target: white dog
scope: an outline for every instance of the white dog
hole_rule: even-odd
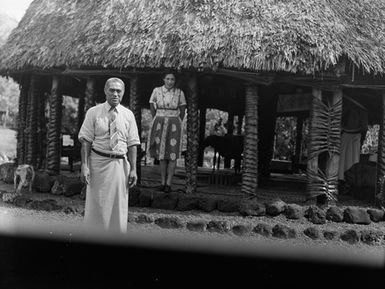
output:
[[[31,165],[23,164],[24,165],[19,165],[16,169],[14,173],[14,188],[16,192],[16,193],[20,193],[23,186],[24,187],[29,186],[29,192],[32,193],[32,187],[33,181],[35,177],[35,173],[33,168]]]

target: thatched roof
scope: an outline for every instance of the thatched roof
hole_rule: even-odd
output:
[[[341,58],[345,58],[365,72],[380,73],[385,72],[385,1],[379,0],[171,0],[35,0],[0,52],[0,71],[13,72],[30,69],[99,68],[127,69],[138,68],[150,69],[167,67],[187,69],[204,68],[208,69],[225,68],[254,71],[277,71],[309,73],[324,71],[337,63]]]

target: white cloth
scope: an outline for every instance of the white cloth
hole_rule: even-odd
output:
[[[90,184],[87,186],[84,222],[86,226],[125,233],[127,229],[128,207],[128,182],[130,167],[129,162],[125,159],[113,159],[100,156],[93,152],[91,152],[89,164],[90,168]]]
[[[339,180],[344,180],[344,173],[349,169],[356,163],[358,163],[360,159],[361,133],[349,133],[343,132],[341,136],[341,150],[340,154],[339,167],[338,176]]]

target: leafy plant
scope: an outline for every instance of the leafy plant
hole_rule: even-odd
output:
[[[374,126],[369,126],[368,129],[365,140],[362,146],[361,151],[362,154],[372,154],[377,153],[378,147],[379,126],[380,125],[372,125]]]

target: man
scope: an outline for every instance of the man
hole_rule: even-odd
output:
[[[120,104],[124,94],[125,84],[120,78],[109,78],[105,84],[104,90],[106,97],[106,102],[91,108],[87,111],[84,122],[79,132],[78,140],[82,143],[81,154],[81,179],[87,185],[84,221],[87,225],[115,231],[126,232],[128,212],[128,188],[135,186],[137,179],[136,167],[137,147],[140,143],[135,117],[131,111]]]

